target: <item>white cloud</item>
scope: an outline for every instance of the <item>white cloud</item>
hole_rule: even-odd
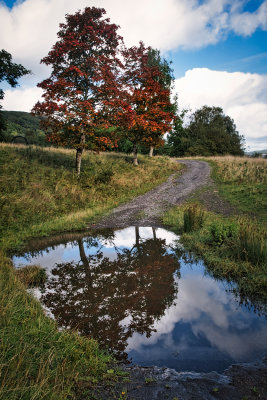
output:
[[[186,108],[190,107],[193,111],[205,105],[222,107],[225,113],[233,118],[236,124],[239,133],[245,136],[247,144],[253,150],[261,149],[267,146],[267,75],[254,74],[237,72],[231,73],[223,71],[215,71],[205,68],[196,68],[186,72],[185,76],[176,80],[176,89],[178,93],[180,108]]]
[[[35,87],[29,88],[22,88],[6,90],[4,100],[2,103],[3,105],[3,109],[7,110],[18,111],[25,111],[30,112],[35,103],[39,100],[41,100],[42,89]]]
[[[258,9],[254,13],[250,13],[246,12],[241,14],[237,13],[233,14],[231,18],[231,22],[230,25],[234,32],[240,35],[247,36],[251,35],[254,31],[258,28],[265,30],[267,29],[267,1],[264,1]]]
[[[162,318],[154,323],[153,327],[156,330],[148,339],[145,334],[140,334],[136,332],[128,340],[128,344],[127,351],[135,350],[142,353],[143,359],[147,352],[151,358],[151,345],[155,345],[160,342],[161,343],[157,350],[161,353],[159,358],[164,358],[170,347],[173,353],[174,349],[181,353],[190,351],[192,344],[191,339],[181,336],[174,341],[172,335],[175,326],[178,322],[181,324],[190,324],[195,337],[203,336],[210,342],[212,346],[227,354],[235,359],[245,360],[245,358],[262,349],[262,345],[266,340],[267,331],[263,321],[255,332],[252,328],[253,323],[249,314],[237,307],[236,303],[220,284],[208,276],[204,276],[200,273],[185,276],[178,280],[178,285],[179,289],[177,305],[173,305],[167,310]],[[127,319],[124,324],[129,323],[130,318]]]
[[[135,2],[124,0],[66,0],[26,0],[18,3],[10,10],[4,4],[0,2],[0,48],[4,48],[13,54],[16,60],[32,70],[38,75],[43,75],[45,67],[38,66],[40,59],[46,55],[56,40],[56,34],[59,29],[59,22],[65,22],[65,13],[72,13],[87,6],[104,7],[112,21],[122,26],[120,31],[128,45],[136,44],[139,40],[165,51],[180,48],[197,48],[216,43],[232,30],[241,35],[250,35],[258,28],[267,29],[267,0],[253,13],[243,13],[239,0],[207,0],[201,4],[196,0],[135,0]]]

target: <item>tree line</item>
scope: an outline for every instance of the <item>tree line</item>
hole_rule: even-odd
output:
[[[174,77],[170,63],[155,49],[145,46],[142,41],[136,46],[127,48],[118,32],[119,27],[104,16],[106,12],[103,8],[88,7],[71,15],[67,14],[65,23],[60,24],[58,39],[47,56],[40,62],[52,68],[51,76],[37,84],[43,91],[43,98],[32,108],[32,113],[40,118],[41,127],[49,143],[76,149],[76,171],[80,174],[82,156],[84,149],[96,150],[117,149],[130,147],[134,155],[133,164],[138,165],[137,153],[139,149],[149,149],[151,157],[155,148],[159,148],[159,152],[173,156],[224,154],[242,154],[243,139],[237,131],[232,119],[224,115],[222,108],[206,106],[192,114],[188,126],[184,126],[185,111],[179,112],[177,98],[172,96]],[[11,56],[6,52],[0,55],[0,81],[7,80],[12,86],[16,86],[18,77],[31,72],[22,66],[11,62]],[[14,72],[11,80],[8,73],[13,68]],[[5,61],[8,57],[9,66]],[[163,139],[167,135],[167,142]],[[3,91],[0,93],[3,99]]]

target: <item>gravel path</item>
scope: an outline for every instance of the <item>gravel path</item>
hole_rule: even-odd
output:
[[[121,228],[129,226],[160,226],[160,218],[164,211],[172,206],[180,204],[199,187],[206,185],[210,182],[210,167],[206,162],[193,160],[181,160],[177,162],[186,165],[186,171],[178,178],[173,175],[165,182],[154,189],[146,193],[135,198],[130,202],[122,205],[117,208],[107,217],[101,220],[94,228]]]

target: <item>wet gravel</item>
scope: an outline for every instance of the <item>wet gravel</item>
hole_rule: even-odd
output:
[[[206,162],[193,160],[181,160],[180,163],[185,165],[186,169],[184,173],[177,178],[174,174],[165,182],[154,189],[146,193],[135,198],[130,202],[122,205],[113,210],[111,214],[96,224],[95,228],[121,228],[129,226],[161,226],[160,217],[165,211],[172,206],[181,204],[192,194],[198,189],[210,183],[210,167]]]

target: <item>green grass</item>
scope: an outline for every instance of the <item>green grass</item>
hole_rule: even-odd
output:
[[[75,152],[71,150],[31,147],[4,145],[0,145],[0,183],[1,189],[0,206],[2,211],[0,217],[0,247],[6,251],[16,249],[28,239],[34,237],[46,236],[53,232],[59,232],[84,228],[119,204],[147,191],[164,181],[170,174],[181,169],[180,165],[165,157],[154,157],[140,156],[140,163],[139,167],[133,167],[131,157],[122,154],[110,153],[95,154],[88,152],[83,156],[81,178],[77,178],[74,168],[75,164]]]
[[[242,212],[250,214],[256,217],[260,222],[267,223],[267,159],[242,157],[229,157],[211,157],[206,160],[213,166],[212,176],[216,183],[219,190],[220,195],[235,206]]]
[[[133,167],[131,157],[116,153],[102,154],[86,153],[83,158],[81,178],[77,178],[74,170],[75,152],[70,150],[6,145],[1,144],[0,149],[0,184],[1,188],[0,241],[0,400],[72,400],[101,398],[101,390],[105,393],[106,387],[112,387],[112,383],[120,379],[123,375],[115,366],[111,356],[100,349],[96,341],[81,337],[76,332],[58,331],[55,321],[46,317],[40,303],[26,292],[25,287],[35,285],[37,281],[45,279],[43,272],[38,266],[25,268],[16,272],[6,255],[13,250],[22,247],[30,238],[47,236],[51,233],[81,229],[87,226],[116,206],[154,187],[164,181],[170,174],[181,170],[180,165],[165,157],[155,157],[151,159],[140,155],[140,166]]]

